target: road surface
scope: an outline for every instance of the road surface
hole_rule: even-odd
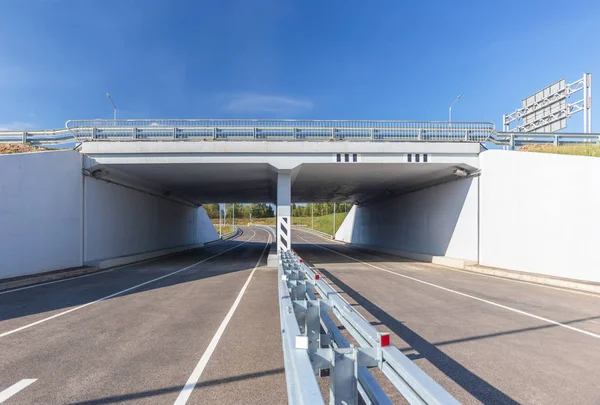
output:
[[[462,403],[469,404],[600,404],[600,296],[575,292],[465,272],[357,249],[295,228],[292,238],[294,250],[308,263],[314,265],[329,283],[334,284],[344,297],[381,331],[391,333],[392,342]]]
[[[277,269],[265,267],[269,234],[264,229],[243,227],[243,234],[232,240],[186,253],[128,266],[110,271],[18,290],[0,293],[0,404],[110,404],[125,403],[148,404],[253,403],[258,404],[281,403],[286,395],[277,301]]]

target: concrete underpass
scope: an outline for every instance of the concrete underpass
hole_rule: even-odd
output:
[[[600,338],[599,295],[495,277],[461,270],[475,264],[591,282],[600,281],[588,249],[598,241],[590,237],[574,249],[562,233],[573,234],[571,225],[558,218],[550,229],[546,216],[524,210],[538,194],[557,205],[567,183],[546,157],[524,162],[518,152],[486,151],[479,143],[304,142],[88,142],[79,151],[53,152],[0,158],[0,169],[20,172],[19,179],[7,180],[9,214],[0,213],[1,235],[14,243],[0,246],[2,279],[83,266],[101,266],[102,270],[78,277],[0,291],[0,391],[24,379],[36,379],[5,403],[86,404],[135,403],[285,403],[286,391],[277,299],[277,270],[266,263],[272,241],[294,250],[317,270],[379,330],[391,333],[393,343],[462,403],[598,403],[600,359],[595,348]],[[201,205],[210,202],[254,202],[276,203],[278,220],[276,240],[264,227],[243,227],[235,238],[220,242]],[[332,241],[291,225],[291,202],[348,201],[356,204]],[[52,215],[40,213],[36,193],[46,195],[45,206]],[[593,205],[595,200],[572,190],[577,200]],[[532,230],[520,231],[514,224],[526,219]],[[282,224],[288,232],[282,245]],[[568,251],[586,252],[574,258]],[[543,233],[554,238],[539,242]],[[376,377],[387,391],[386,380]],[[32,220],[16,222],[19,215]]]

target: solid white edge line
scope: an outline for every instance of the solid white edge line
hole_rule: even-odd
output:
[[[224,332],[235,312],[252,278],[264,255],[264,253],[271,243],[271,236],[269,232],[268,242],[265,245],[257,262],[235,300],[229,311],[226,315],[209,344],[177,398],[173,405],[182,405],[186,404],[201,376],[204,370],[216,348]]]
[[[3,403],[10,398],[37,380],[38,379],[23,379],[8,388],[0,392],[0,403]]]
[[[256,232],[253,231],[254,233],[252,237],[246,241],[243,242],[238,245],[195,263],[170,273],[133,286],[104,297],[70,309],[37,321],[0,334],[0,338],[4,337],[23,330],[40,324],[50,320],[86,307],[91,305],[122,294],[124,293],[171,276],[184,271],[221,255],[229,251],[237,248],[249,242],[256,236]]]
[[[320,245],[315,244],[299,236],[297,236],[301,239],[310,244],[337,254],[360,263],[381,271],[385,272],[433,287],[479,301],[523,315],[539,320],[558,326],[592,337],[600,339],[600,335],[567,325],[561,323],[550,319],[533,314],[514,308],[468,294],[428,282],[379,267],[344,254]]]
[[[538,283],[530,281],[493,275],[491,274],[486,274],[464,269],[427,262],[419,262],[420,265],[426,266],[430,266],[435,269],[440,269],[449,270],[463,273],[472,276],[476,276],[492,278],[498,280],[518,283],[565,292],[581,295],[589,296],[597,298],[600,298],[600,294],[572,289],[567,287],[561,287]],[[350,243],[329,239],[315,233],[302,229],[302,231],[314,236],[320,237],[325,240],[331,242],[357,250],[361,250],[360,247],[355,247]],[[365,248],[362,248],[362,250],[375,254],[385,254],[385,255],[398,257],[403,259],[412,260],[405,257],[391,254],[392,253],[379,252]]]
[[[87,277],[104,274],[113,271],[136,265],[144,264],[150,262],[171,257],[177,255],[182,255],[191,251],[192,250],[215,246],[232,239],[222,240],[207,246],[205,245],[190,249],[185,251],[169,254],[132,263],[94,272],[89,274],[85,274],[71,277],[67,277],[62,279],[39,283],[7,290],[3,291],[0,291],[0,295],[11,293],[23,290],[35,288],[58,283],[70,281]]]

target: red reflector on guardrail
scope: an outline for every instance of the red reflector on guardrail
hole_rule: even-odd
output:
[[[319,274],[315,274],[315,280],[319,280],[320,279],[320,275]]]
[[[304,261],[301,259],[299,259],[299,262],[302,263]]]
[[[389,333],[381,333],[380,341],[380,345],[381,347],[385,347],[390,345],[390,337]]]

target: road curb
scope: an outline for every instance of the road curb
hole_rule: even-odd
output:
[[[12,281],[0,282],[0,291],[3,291],[17,288],[46,282],[59,280],[93,273],[103,270],[98,267],[86,267],[52,273],[29,277],[25,276],[17,280]]]
[[[573,290],[582,291],[600,294],[600,284],[593,283],[593,284],[575,280],[550,277],[542,275],[527,273],[496,268],[475,265],[473,266],[466,266],[461,270],[503,278],[523,281],[531,283],[551,286]]]

